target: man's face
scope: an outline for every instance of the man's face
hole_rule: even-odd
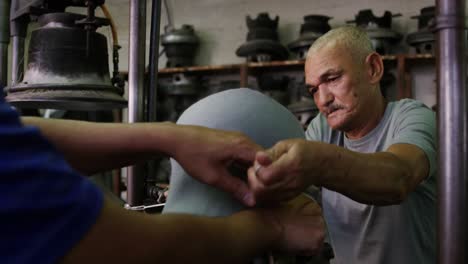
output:
[[[365,107],[365,102],[369,95],[370,87],[366,86],[365,79],[365,71],[362,62],[357,62],[353,61],[353,57],[343,48],[339,47],[331,47],[325,46],[311,54],[307,59],[305,66],[305,78],[307,89],[312,95],[316,104],[320,111],[326,118],[329,125],[332,129],[340,130],[346,132],[356,128],[361,122],[360,118],[362,111],[366,111]]]

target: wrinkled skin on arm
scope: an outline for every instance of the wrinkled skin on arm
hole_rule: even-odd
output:
[[[256,166],[261,166],[255,174],[255,167],[249,168],[249,184],[258,200],[272,203],[293,197],[311,185],[321,186],[339,192],[360,203],[380,205],[399,204],[429,175],[429,162],[423,150],[411,144],[394,144],[385,151],[376,153],[358,153],[334,145],[304,140],[284,140],[267,151],[257,153],[256,160]]]

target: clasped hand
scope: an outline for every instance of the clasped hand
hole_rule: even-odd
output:
[[[320,161],[317,157],[317,153],[314,153],[314,145],[319,143],[298,139],[279,141],[275,146],[265,151],[260,151],[256,154],[254,166],[248,169],[248,180],[249,186],[252,191],[257,202],[271,204],[289,200],[297,196],[312,184],[319,184],[320,180],[315,172],[317,165]]]

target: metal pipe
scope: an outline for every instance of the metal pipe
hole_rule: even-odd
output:
[[[22,8],[24,3],[19,0],[12,0],[10,10],[10,32],[12,39],[12,46],[11,79],[11,86],[21,81],[24,75],[25,41],[29,20],[28,16],[17,17],[16,12]]]
[[[2,43],[0,43],[0,98],[2,97],[3,91],[3,90],[6,86],[8,82],[8,44]]]
[[[20,36],[13,36],[12,39],[12,56],[11,83],[12,85],[17,83],[21,81],[23,77],[24,73],[24,62],[25,38]]]
[[[465,87],[466,77],[465,47],[466,43],[465,28],[465,0],[437,0],[435,26],[437,46],[437,52],[436,57],[437,65],[439,113],[438,117],[439,147],[439,165],[438,204],[438,263],[444,264],[461,263],[467,263],[466,253],[467,231],[466,227],[467,221],[467,206],[466,201],[467,193],[467,95]]]
[[[158,72],[159,52],[159,39],[160,31],[161,9],[161,0],[152,0],[152,11],[150,35],[149,63],[149,71],[148,104],[147,103],[148,111],[148,115],[147,120],[150,122],[155,122],[157,117],[157,113],[156,109],[157,103]]]
[[[161,10],[162,3],[161,0],[152,0],[151,21],[150,36],[149,59],[149,66],[148,64],[149,74],[148,72],[149,79],[147,84],[146,91],[145,95],[147,99],[146,110],[145,112],[146,116],[146,121],[151,122],[157,122],[157,100],[158,78],[159,47],[160,30]],[[157,162],[153,160],[148,162],[148,175],[157,175]]]
[[[8,84],[8,48],[10,40],[9,20],[10,20],[10,0],[1,0],[0,3],[0,97],[2,96],[4,87]]]
[[[174,27],[174,25],[172,15],[169,8],[167,0],[163,0],[167,18],[167,24],[165,28],[165,30],[168,29],[173,29]]]
[[[129,90],[128,94],[128,115],[129,123],[141,122],[144,121],[143,110],[144,95],[143,97],[144,87],[145,54],[146,26],[146,0],[130,0],[130,18],[129,53],[129,60],[128,83]],[[144,171],[143,166],[132,166],[127,168],[127,203],[132,206],[138,205],[142,205],[145,192],[144,187]]]

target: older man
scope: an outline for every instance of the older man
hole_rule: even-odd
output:
[[[331,242],[335,252],[335,263],[435,263],[436,151],[435,114],[421,103],[407,98],[396,102],[387,102],[380,92],[379,83],[383,73],[383,64],[381,56],[373,51],[370,41],[365,32],[355,27],[344,27],[330,31],[315,42],[308,52],[305,67],[306,84],[320,111],[307,129],[306,136],[308,140],[288,140],[280,142],[266,152],[258,152],[256,158],[257,167],[249,169],[249,182],[258,200],[268,201],[291,198],[311,185],[322,186],[322,204]]]

